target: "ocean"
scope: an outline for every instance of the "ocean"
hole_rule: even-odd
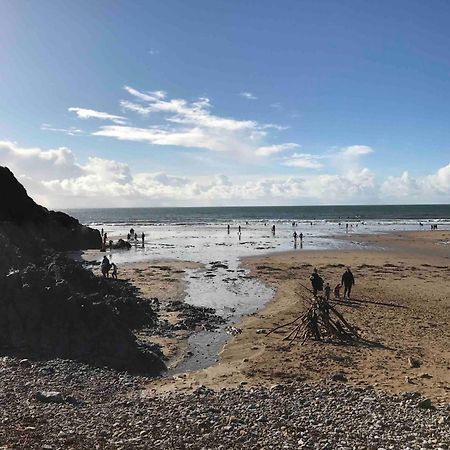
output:
[[[127,224],[131,225],[142,224],[180,224],[234,223],[245,221],[254,221],[258,222],[271,221],[301,222],[306,221],[363,221],[367,220],[386,221],[439,221],[450,222],[450,204],[443,205],[384,205],[301,206],[236,207],[138,208],[73,209],[67,211],[78,218],[82,223],[95,225],[108,224]]]

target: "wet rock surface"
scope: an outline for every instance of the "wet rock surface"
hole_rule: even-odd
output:
[[[108,279],[98,278],[77,263],[58,254],[53,256],[46,256],[22,269],[11,270],[8,274],[0,279],[0,289],[3,294],[0,298],[0,348],[3,352],[43,358],[61,357],[81,360],[95,364],[105,364],[119,369],[142,370],[148,373],[158,373],[165,368],[159,357],[149,348],[137,341],[131,330],[144,326],[154,327],[157,321],[157,316],[150,303],[138,296],[136,291],[129,283]]]
[[[175,330],[194,330],[199,327],[204,330],[211,331],[215,330],[220,325],[226,322],[224,318],[216,314],[214,308],[203,307],[191,305],[182,301],[170,301],[165,307],[166,311],[175,311],[180,313],[181,320],[172,328]]]
[[[418,404],[425,399],[417,395],[389,396],[370,389],[353,388],[343,383],[327,381],[317,384],[296,383],[265,388],[239,388],[216,391],[201,387],[190,394],[175,393],[147,398],[142,396],[142,389],[149,379],[105,369],[93,369],[82,364],[66,361],[33,362],[31,367],[21,367],[18,360],[4,357],[0,362],[0,404],[0,445],[7,448],[48,449],[246,449],[413,449],[448,449],[450,432],[450,408],[445,405],[435,405],[430,409],[422,409]],[[35,398],[36,391],[49,391],[60,395],[61,402],[42,402]]]

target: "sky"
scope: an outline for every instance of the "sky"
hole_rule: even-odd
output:
[[[51,208],[86,207],[278,205],[450,203],[450,3],[446,1],[385,1],[267,0],[234,2],[227,0],[104,1],[0,0],[0,164],[9,167],[37,201]]]

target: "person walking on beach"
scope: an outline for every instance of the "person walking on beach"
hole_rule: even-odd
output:
[[[311,284],[313,289],[313,294],[316,298],[319,291],[323,291],[323,288],[324,280],[319,276],[317,268],[314,268],[313,272],[310,277]]]
[[[331,288],[329,283],[326,283],[326,285],[324,291],[326,300],[328,301],[330,300]]]
[[[117,265],[114,263],[111,264],[112,272],[111,276],[113,279],[117,279]]]
[[[101,263],[101,271],[104,278],[108,278],[109,276],[109,271],[111,267],[109,260],[105,254]]]
[[[348,300],[350,297],[352,287],[355,283],[354,277],[349,267],[347,267],[347,269],[342,276],[341,283],[344,287],[344,294],[343,296],[345,300],[346,296]]]

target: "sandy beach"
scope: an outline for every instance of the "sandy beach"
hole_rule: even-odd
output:
[[[393,233],[381,235],[360,236],[352,235],[350,239],[373,244],[377,249],[353,251],[308,251],[288,252],[244,259],[244,265],[251,270],[251,276],[259,278],[276,290],[275,298],[261,311],[245,318],[239,326],[243,332],[232,338],[221,352],[219,363],[207,369],[179,376],[165,378],[149,384],[146,395],[181,389],[189,390],[204,385],[214,389],[239,385],[248,386],[270,385],[297,380],[319,381],[340,372],[353,385],[368,386],[394,393],[416,391],[436,401],[447,403],[450,399],[450,289],[449,246],[450,232],[435,232]],[[265,332],[300,315],[307,305],[303,295],[310,295],[301,285],[309,286],[308,278],[315,266],[324,279],[334,286],[339,280],[346,266],[351,266],[356,280],[351,303],[338,303],[339,310],[355,325],[360,328],[362,336],[373,344],[346,345],[308,341],[302,347],[299,342],[291,346],[281,339],[287,334],[282,330],[266,337]],[[409,358],[418,359],[420,367],[410,368]]]

